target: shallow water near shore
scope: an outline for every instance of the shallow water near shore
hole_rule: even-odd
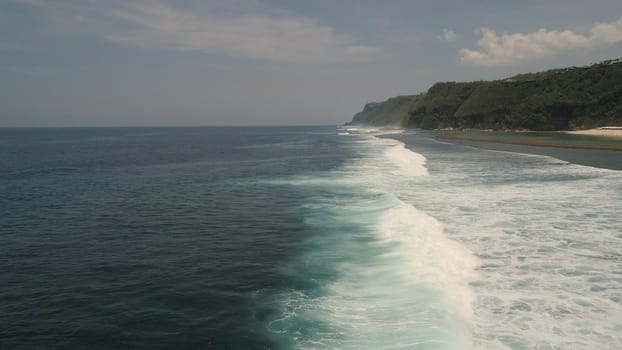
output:
[[[439,139],[460,144],[473,146],[486,149],[529,154],[545,155],[573,163],[583,165],[616,170],[622,170],[622,139],[609,137],[586,135],[576,135],[559,132],[495,132],[474,131],[470,132],[453,132],[447,133],[423,132],[423,134],[440,137]]]
[[[608,150],[622,150],[622,139],[617,137],[613,137],[594,135],[585,135],[562,132],[514,132],[492,131],[473,131],[441,131],[437,133],[438,137],[444,139],[466,140],[512,144],[528,145],[546,147],[573,148]]]
[[[622,172],[578,165],[547,156],[483,149],[443,142],[418,132],[326,127],[280,128],[120,128],[98,129],[0,129],[0,208],[4,214],[0,224],[0,286],[0,348],[197,349],[613,349],[622,343],[622,237],[618,217],[622,209]]]

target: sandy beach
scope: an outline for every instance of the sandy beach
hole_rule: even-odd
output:
[[[622,129],[588,129],[590,130],[585,130],[569,131],[566,133],[573,134],[581,135],[604,136],[611,137],[622,138]]]
[[[609,150],[622,151],[622,130],[608,129],[592,129],[594,130],[574,131],[548,132],[520,132],[486,131],[473,130],[465,131],[443,131],[434,135],[439,139],[443,140],[466,141],[483,142],[503,144],[510,144],[530,146],[566,148],[577,149],[586,149]]]

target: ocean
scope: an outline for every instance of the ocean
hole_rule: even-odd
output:
[[[0,129],[0,349],[620,349],[622,343],[622,170],[590,167],[547,156],[486,149],[438,141],[418,132],[347,127],[203,127],[199,128],[72,128]]]

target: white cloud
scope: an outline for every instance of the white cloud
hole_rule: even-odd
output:
[[[622,42],[622,18],[614,22],[606,23],[598,23],[593,26],[588,34],[579,34],[569,30],[552,30],[542,29],[529,33],[498,34],[493,30],[486,28],[479,29],[483,37],[476,44],[479,49],[460,49],[460,63],[476,66],[484,66],[489,67],[510,65],[522,62],[552,57],[562,53],[576,50],[600,48],[616,45]]]
[[[37,0],[9,0],[20,4],[37,8],[45,13],[49,24],[55,31],[73,35],[95,35],[112,42],[143,47],[207,53],[277,62],[309,63],[346,62],[370,60],[379,52],[379,48],[362,44],[354,36],[339,33],[332,27],[321,23],[315,19],[273,9],[268,12],[272,15],[250,14],[248,6],[230,1],[215,3],[204,4],[191,10],[182,10],[171,6],[177,2],[141,0],[108,0],[104,1],[62,0],[53,1]],[[247,12],[235,11],[243,6]],[[207,10],[217,8],[218,14]],[[250,1],[240,1],[246,4]]]
[[[353,61],[367,60],[378,52],[378,48],[357,44],[356,39],[348,35],[338,33],[331,27],[320,24],[317,20],[304,17],[287,17],[275,18],[257,15],[244,15],[226,18],[177,10],[163,4],[137,3],[126,8],[113,10],[112,15],[134,26],[129,31],[105,34],[105,38],[110,41],[150,48],[164,48],[183,51],[194,51],[257,59],[276,62],[315,63]]]
[[[450,42],[454,41],[456,38],[457,37],[455,33],[451,30],[444,28],[443,31],[442,38],[447,41]]]

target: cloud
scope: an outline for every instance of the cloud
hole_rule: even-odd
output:
[[[204,6],[183,10],[172,6],[175,2],[140,0],[113,0],[99,1],[67,0],[48,1],[42,0],[8,0],[19,4],[36,8],[44,13],[52,30],[70,35],[95,36],[115,43],[150,48],[198,52],[276,62],[301,63],[322,63],[364,61],[371,59],[380,52],[380,48],[362,44],[353,36],[337,32],[333,27],[320,23],[317,19],[296,15],[276,9],[269,9],[270,16],[247,12],[254,7],[230,1],[219,3],[211,2]],[[239,8],[244,8],[246,12],[240,12]]]
[[[315,19],[294,16],[275,18],[258,15],[241,15],[227,18],[212,16],[208,13],[196,13],[178,10],[162,4],[144,3],[135,3],[130,6],[112,11],[113,16],[131,25],[131,29],[113,34],[109,33],[104,36],[109,41],[148,48],[162,48],[181,51],[192,51],[255,59],[275,62],[318,63],[368,60],[380,50],[375,47],[358,44],[355,38],[345,34],[338,34],[332,27],[321,24]]]
[[[451,42],[455,40],[457,36],[456,35],[454,31],[444,28],[443,30],[442,37],[445,41]]]
[[[11,51],[19,49],[19,46],[16,44],[12,43],[0,42],[0,51]]]
[[[32,6],[43,6],[46,4],[41,0],[8,0],[11,2],[23,5]]]
[[[580,50],[601,48],[615,45],[622,42],[622,18],[614,22],[595,24],[587,34],[579,34],[569,30],[552,30],[542,29],[529,33],[498,34],[493,30],[484,27],[479,30],[482,35],[481,39],[476,44],[478,48],[474,50],[462,48],[459,53],[461,63],[476,66],[492,67],[497,66],[505,66],[523,62],[553,57],[562,53]]]

